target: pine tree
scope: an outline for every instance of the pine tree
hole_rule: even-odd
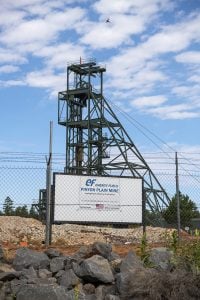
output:
[[[14,215],[14,207],[13,203],[14,203],[12,199],[8,196],[7,196],[4,202],[3,207],[3,211],[4,215],[8,216],[13,215]]]
[[[18,216],[25,217],[29,217],[29,213],[28,210],[27,205],[23,205],[25,206],[18,206],[15,210],[15,215]]]
[[[31,206],[29,213],[29,217],[37,219],[39,218],[39,216],[34,207],[35,206]]]
[[[180,192],[179,194],[180,210],[181,227],[189,226],[190,228],[191,224],[191,220],[192,218],[196,218],[200,216],[200,214],[195,203],[190,199],[188,195],[185,195]],[[167,209],[163,212],[163,216],[165,220],[166,220],[168,224],[175,225],[177,224],[177,205],[176,194],[172,199]]]

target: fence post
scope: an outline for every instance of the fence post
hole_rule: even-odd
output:
[[[144,187],[144,183],[142,180],[142,219],[143,231],[143,235],[146,234],[146,193]]]
[[[51,243],[51,203],[51,181],[52,163],[52,141],[53,125],[53,121],[50,121],[50,130],[49,149],[49,157],[47,160],[46,180],[46,233],[45,244],[47,248]]]
[[[175,156],[176,172],[176,194],[177,210],[177,224],[178,238],[180,238],[181,223],[180,222],[180,201],[179,197],[180,193],[179,188],[179,182],[178,165],[178,157],[177,152],[175,152]]]

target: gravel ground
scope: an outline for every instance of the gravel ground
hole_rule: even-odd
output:
[[[52,243],[70,245],[89,245],[96,241],[109,242],[115,244],[125,244],[140,243],[143,233],[143,228],[140,226],[133,228],[114,228],[83,225],[67,224],[61,225],[53,225],[52,230]],[[29,218],[24,218],[13,216],[0,216],[0,242],[8,242],[18,244],[23,241],[25,241],[29,244],[41,244],[45,238],[45,226],[40,221]],[[157,227],[146,227],[147,242],[152,243],[160,243],[165,241],[166,235],[170,234],[174,230]]]

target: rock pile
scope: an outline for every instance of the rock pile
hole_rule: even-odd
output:
[[[96,241],[100,241],[114,244],[135,243],[140,243],[143,233],[143,229],[141,225],[134,228],[113,228],[93,226],[70,224],[63,224],[61,225],[53,225],[52,230],[52,241],[54,244],[77,245],[90,245]],[[18,243],[22,241],[27,241],[29,245],[32,244],[39,244],[41,245],[45,238],[45,226],[40,221],[33,219],[14,216],[0,216],[0,242]],[[168,229],[148,226],[146,229],[148,243],[155,243],[165,241],[166,234],[170,234],[174,229]]]
[[[113,252],[111,244],[96,242],[90,246],[82,246],[73,256],[66,256],[51,247],[44,252],[38,252],[25,248],[19,248],[14,259],[11,264],[6,263],[4,255],[0,255],[0,300],[42,300],[46,299],[51,300],[132,300],[157,300],[161,299],[170,300],[180,300],[200,299],[200,282],[198,277],[184,271],[175,270],[171,262],[172,253],[165,248],[152,249],[149,258],[153,268],[145,268],[142,261],[136,255],[133,251],[129,252],[126,257],[122,259],[119,255]],[[1,248],[0,253],[4,253]]]

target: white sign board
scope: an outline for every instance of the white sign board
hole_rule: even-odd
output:
[[[142,223],[142,179],[129,178],[90,176],[84,176],[60,174],[55,174],[55,195],[54,222],[107,222]]]

